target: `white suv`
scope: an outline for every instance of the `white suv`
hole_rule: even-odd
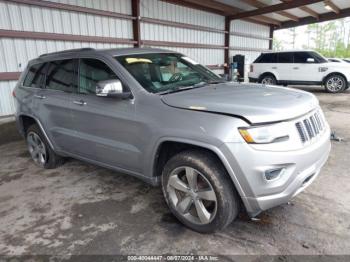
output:
[[[334,63],[330,62],[320,54],[314,51],[282,51],[280,52],[275,52],[263,53],[255,60],[251,66],[249,76],[249,81],[272,85],[280,84],[283,85],[323,85],[328,92],[335,93],[341,92],[345,90],[349,87],[350,75],[350,64],[342,63]]]

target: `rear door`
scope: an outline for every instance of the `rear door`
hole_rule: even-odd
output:
[[[76,132],[76,140],[71,146],[75,154],[88,159],[112,166],[134,171],[140,171],[141,162],[141,153],[135,143],[137,142],[139,128],[135,121],[135,107],[133,99],[121,99],[96,96],[96,88],[97,82],[106,80],[119,79],[116,73],[104,61],[93,58],[82,58],[79,63],[79,91],[71,96],[70,106],[72,113],[72,120],[74,128]]]
[[[54,146],[56,150],[69,151],[71,143],[74,141],[74,130],[72,129],[72,125],[70,111],[68,104],[70,94],[77,89],[77,60],[69,59],[64,60],[60,60],[48,62],[46,65],[46,76],[44,80],[43,88],[36,93],[35,97],[38,102],[37,113],[37,117],[42,124],[47,134]]]
[[[268,72],[276,74],[277,64],[276,66],[277,58],[277,54],[275,53],[264,53],[266,54],[262,54],[253,64],[252,70],[254,71],[249,75],[251,75],[258,78],[260,76],[264,73]]]
[[[276,69],[278,73],[278,80],[281,81],[289,81],[293,79],[293,75],[294,71],[293,66],[294,68],[293,59],[293,53],[291,52],[280,52],[282,53],[277,53],[277,60]]]
[[[41,100],[38,93],[41,93],[41,89],[43,88],[47,67],[47,63],[38,63],[29,67],[28,71],[25,77],[21,87],[21,97],[16,99],[21,99],[21,104],[27,105],[20,110],[26,113],[37,118],[40,118],[39,111],[39,107],[41,103]]]

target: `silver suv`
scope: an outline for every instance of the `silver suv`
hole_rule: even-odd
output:
[[[43,55],[31,61],[19,80],[14,92],[17,102],[16,118],[19,131],[26,139],[29,151],[35,163],[44,168],[53,168],[63,163],[65,157],[75,158],[138,177],[153,185],[161,185],[165,199],[171,211],[183,224],[198,232],[211,232],[224,228],[236,218],[241,205],[252,218],[262,211],[286,202],[307,187],[317,177],[330,152],[330,130],[315,96],[309,93],[281,87],[226,82],[207,68],[180,53],[155,49],[119,49],[107,50],[79,49]]]

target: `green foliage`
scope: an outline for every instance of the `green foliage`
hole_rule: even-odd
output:
[[[278,39],[274,37],[273,40],[273,50],[279,51],[283,50],[283,45],[282,41],[281,41]]]
[[[326,57],[350,58],[350,42],[349,44],[350,37],[349,26],[346,26],[347,19],[340,19],[334,21],[322,23],[312,24],[308,25],[307,28],[308,36],[313,43],[313,49],[314,49]],[[310,49],[310,45],[309,47],[303,46]]]

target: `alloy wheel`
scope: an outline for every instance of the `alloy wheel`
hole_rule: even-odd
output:
[[[193,168],[184,166],[174,169],[170,174],[167,186],[167,190],[169,195],[169,198],[179,215],[190,222],[201,225],[208,224],[215,218],[217,207],[217,201],[216,194],[210,182],[197,170]]]
[[[332,76],[334,77],[329,78],[326,83],[327,87],[327,89],[332,91],[333,92],[337,92],[343,89],[344,83],[343,79],[337,76]]]
[[[41,139],[37,134],[33,132],[29,132],[27,136],[27,139],[28,149],[32,158],[34,161],[34,162],[40,166],[44,166],[47,160],[47,153],[46,148],[44,143]]]
[[[267,85],[273,85],[274,83],[274,79],[270,77],[264,77],[261,82],[262,84]]]

